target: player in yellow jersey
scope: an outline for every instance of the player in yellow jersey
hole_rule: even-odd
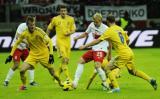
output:
[[[23,32],[15,43],[13,47],[9,57],[12,57],[14,52],[18,45],[19,44],[24,40],[22,39],[26,39],[28,43],[30,50],[29,55],[26,59],[22,65],[21,69],[20,70],[20,75],[22,82],[22,84],[24,85],[20,86],[20,90],[26,90],[26,78],[25,74],[26,70],[33,68],[35,68],[34,66],[38,63],[39,63],[43,66],[48,69],[49,73],[58,81],[60,86],[62,86],[62,85],[59,78],[55,75],[55,72],[51,64],[55,63],[54,62],[53,51],[53,45],[51,40],[45,32],[41,29],[35,26],[35,17],[29,16],[28,16],[26,20],[26,23],[28,28]],[[47,46],[47,45],[49,45],[49,50]]]
[[[113,47],[117,53],[117,57],[112,64],[109,65],[111,66],[105,66],[108,68],[106,68],[109,79],[112,81],[114,87],[115,88],[108,92],[110,93],[119,92],[120,92],[120,89],[117,81],[116,78],[115,74],[109,71],[109,70],[119,68],[127,67],[129,73],[135,76],[142,78],[150,83],[155,90],[157,89],[157,85],[156,80],[152,78],[143,72],[135,68],[134,63],[134,54],[128,45],[127,44],[126,40],[127,42],[128,37],[125,31],[120,27],[115,24],[115,20],[114,16],[111,15],[107,16],[107,17],[107,23],[109,27],[105,32],[104,34],[99,37],[99,39],[97,39],[87,44],[80,47],[80,49],[84,49],[85,48],[96,44],[104,40],[107,40],[111,42]]]
[[[71,44],[70,38],[71,34],[73,34],[74,33],[76,29],[75,25],[74,18],[68,15],[67,14],[67,7],[64,5],[60,5],[62,6],[59,6],[60,15],[53,17],[48,27],[47,32],[48,34],[52,32],[50,31],[55,28],[56,32],[56,43],[57,51],[61,60],[61,64],[59,65],[61,65],[58,71],[59,76],[63,71],[67,79],[65,80],[71,80],[70,75],[68,70],[68,66],[67,66],[69,62],[70,53],[71,49],[70,50],[71,45],[70,42]]]

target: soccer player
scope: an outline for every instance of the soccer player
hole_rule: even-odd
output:
[[[23,42],[18,45],[13,55],[13,56],[14,57],[8,57],[5,62],[5,64],[9,62],[8,61],[12,60],[12,58],[13,58],[13,63],[14,63],[12,67],[9,69],[8,73],[4,82],[4,86],[8,86],[9,82],[9,81],[12,77],[13,76],[16,69],[18,69],[18,68],[20,64],[20,60],[24,61],[27,57],[29,53],[29,51],[27,47],[27,43],[25,39],[24,38]],[[23,31],[27,29],[27,27],[26,23],[22,23],[18,26],[15,37],[13,41],[12,46],[13,46],[16,41],[19,37]],[[34,69],[31,70],[28,70],[30,79],[30,85],[34,86],[38,84],[34,81]]]
[[[23,63],[22,66],[20,70],[20,75],[22,82],[22,84],[24,85],[20,86],[20,90],[26,90],[26,78],[25,74],[26,70],[33,68],[31,69],[33,69],[36,64],[39,63],[43,66],[48,69],[49,73],[57,80],[60,86],[63,86],[59,79],[55,74],[55,72],[51,64],[55,63],[54,62],[53,51],[53,45],[51,40],[45,32],[41,29],[35,26],[35,21],[36,21],[35,17],[29,16],[28,16],[26,20],[26,23],[28,28],[23,32],[15,43],[13,47],[9,57],[12,57],[14,52],[18,45],[19,44],[23,41],[24,37],[27,41],[30,49],[29,55]],[[49,48],[46,46],[49,45]]]
[[[128,37],[125,31],[120,27],[115,24],[115,20],[114,16],[110,15],[108,15],[107,18],[107,23],[109,27],[99,38],[87,44],[80,47],[80,49],[83,49],[96,44],[100,43],[102,41],[108,40],[112,43],[113,47],[117,53],[117,56],[112,64],[109,65],[111,66],[106,66],[108,76],[112,82],[114,87],[109,93],[120,92],[120,89],[117,81],[116,78],[115,74],[110,72],[109,70],[117,68],[120,68],[127,67],[128,70],[130,74],[138,77],[142,78],[150,83],[155,90],[157,89],[157,85],[156,80],[152,78],[143,72],[135,68],[134,63],[134,54],[130,48],[127,44]]]
[[[95,69],[99,75],[102,81],[103,86],[108,87],[106,83],[106,77],[105,73],[102,69],[101,67],[101,63],[102,63],[104,58],[108,53],[108,58],[110,61],[111,55],[111,50],[110,52],[111,47],[109,47],[110,44],[106,41],[104,41],[92,47],[92,50],[90,50],[83,54],[78,63],[78,64],[75,74],[73,83],[73,87],[76,88],[77,88],[78,82],[80,78],[83,71],[84,65],[84,64],[93,60],[95,64]],[[93,21],[95,22],[91,22],[87,29],[84,33],[74,39],[77,40],[81,38],[87,37],[89,33],[92,33],[94,38],[94,39],[98,39],[103,32],[104,34],[104,32],[108,27],[104,24],[102,22],[102,15],[99,13],[97,13],[93,15]]]
[[[48,27],[47,32],[48,34],[52,32],[50,31],[55,28],[56,32],[56,41],[57,51],[61,60],[61,63],[58,71],[58,75],[60,75],[63,71],[66,77],[66,80],[69,81],[71,80],[70,75],[68,70],[68,66],[67,66],[69,62],[70,53],[71,51],[70,46],[71,48],[70,39],[70,35],[74,33],[76,29],[75,25],[74,18],[68,15],[67,14],[67,7],[64,5],[60,5],[59,7],[60,15],[53,17]]]

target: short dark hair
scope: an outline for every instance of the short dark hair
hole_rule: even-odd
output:
[[[114,23],[115,21],[115,17],[113,15],[109,14],[106,19],[108,21],[111,23]]]
[[[29,21],[33,22],[36,21],[36,17],[34,16],[27,16],[26,21],[27,25]]]
[[[65,8],[67,9],[67,6],[65,5],[59,5],[58,8],[58,10]]]

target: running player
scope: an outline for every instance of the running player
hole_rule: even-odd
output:
[[[60,5],[62,6],[59,6],[60,15],[57,16],[52,18],[47,30],[48,36],[50,32],[51,34],[51,30],[55,28],[56,32],[56,43],[57,51],[61,60],[61,63],[58,71],[58,75],[60,75],[63,71],[66,77],[66,80],[69,81],[71,80],[70,75],[68,70],[68,66],[67,66],[69,62],[70,53],[71,51],[70,46],[71,48],[70,39],[70,35],[74,33],[76,29],[75,25],[74,18],[68,15],[67,14],[67,7],[64,5]]]
[[[8,86],[10,80],[13,76],[16,69],[18,69],[20,64],[20,60],[24,61],[27,57],[29,53],[29,51],[27,47],[27,41],[24,39],[22,43],[19,44],[15,51],[13,55],[13,57],[8,57],[5,62],[5,64],[13,58],[13,63],[14,63],[13,65],[9,70],[4,82],[4,86]],[[15,37],[13,41],[12,46],[14,45],[14,44],[17,40],[23,31],[27,29],[27,27],[26,23],[21,23],[18,27],[16,32]],[[29,74],[30,81],[30,85],[34,86],[38,84],[34,81],[34,69],[30,70],[28,70]]]

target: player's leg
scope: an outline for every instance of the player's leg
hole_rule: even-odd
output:
[[[37,84],[34,80],[34,68],[30,68],[28,71],[29,77],[29,81],[31,86],[36,86]],[[27,58],[29,54],[29,50],[28,49],[24,49],[22,54],[21,57],[22,61],[23,61]]]
[[[76,71],[74,76],[73,85],[74,88],[77,88],[78,83],[81,76],[83,72],[85,61],[82,57],[79,59],[79,60]]]
[[[73,85],[74,88],[77,88],[78,82],[83,72],[84,66],[84,64],[92,60],[93,59],[92,55],[93,57],[93,52],[94,51],[90,50],[88,51],[82,55],[83,56],[79,59],[76,71],[74,76]]]
[[[148,75],[142,71],[135,68],[134,63],[132,62],[134,62],[132,58],[130,61],[128,61],[126,66],[128,70],[129,74],[139,77],[147,81],[152,85],[155,90],[157,89],[157,85],[156,80],[152,78]]]
[[[33,66],[26,62],[25,61],[22,65],[22,66],[20,70],[20,77],[22,82],[22,86],[20,86],[20,90],[26,90],[26,78],[25,73],[28,69],[33,68],[35,68]]]
[[[118,56],[116,57],[113,59],[111,59],[113,60],[109,62],[108,66],[106,66],[105,70],[108,76],[108,77],[110,80],[113,86],[113,89],[112,90],[107,93],[110,93],[119,92],[120,90],[118,82],[116,77],[117,73],[113,72],[113,70],[118,68],[118,66],[121,67],[123,67],[124,63],[123,61],[118,58]]]
[[[68,48],[64,46],[59,46],[58,49],[58,51],[61,57],[60,58],[60,62],[61,60],[60,66],[57,72],[57,73],[59,77],[61,73],[64,72],[64,73],[66,77],[66,79],[70,81],[71,80],[68,68],[69,58],[70,52],[70,48]]]
[[[49,52],[47,55],[47,52],[44,56],[43,54],[43,58],[39,59],[40,64],[47,69],[48,69],[48,70],[50,74],[53,78],[53,79],[57,79],[56,80],[59,84],[60,86],[64,86],[63,85],[60,80],[59,78],[55,72],[54,68],[51,66],[53,65],[48,62],[49,58]]]
[[[20,57],[22,53],[19,49],[16,49],[13,55],[13,65],[9,70],[6,77],[4,82],[4,86],[8,86],[10,80],[14,74],[15,70],[19,67],[20,61]]]
[[[109,88],[109,86],[106,82],[106,75],[103,69],[102,68],[102,64],[103,60],[106,55],[107,54],[103,51],[94,51],[93,54],[93,59],[95,63],[95,68],[97,72],[100,77],[101,81],[102,79],[102,84],[104,88],[103,89],[105,88],[105,90]]]
[[[102,65],[102,69],[105,71],[106,66],[110,65],[108,64],[113,64],[115,58],[112,58],[109,63],[108,60],[105,58],[103,61]],[[117,79],[118,78],[120,77],[120,70],[121,69],[117,68],[110,71],[109,69],[110,72],[114,72],[114,73]],[[111,81],[107,75],[106,83],[107,82],[108,83],[111,89],[113,89],[113,83],[112,85]]]
[[[68,67],[70,54],[70,47],[65,47],[64,52],[62,58],[62,63],[61,67],[62,65],[62,70],[64,73],[66,77],[66,81],[71,81],[71,79]]]
[[[62,54],[60,50],[59,46],[57,46],[57,54],[59,59],[63,58],[62,57]],[[57,71],[57,74],[59,77],[62,72],[62,66],[61,68],[62,63],[60,63],[60,65]]]

